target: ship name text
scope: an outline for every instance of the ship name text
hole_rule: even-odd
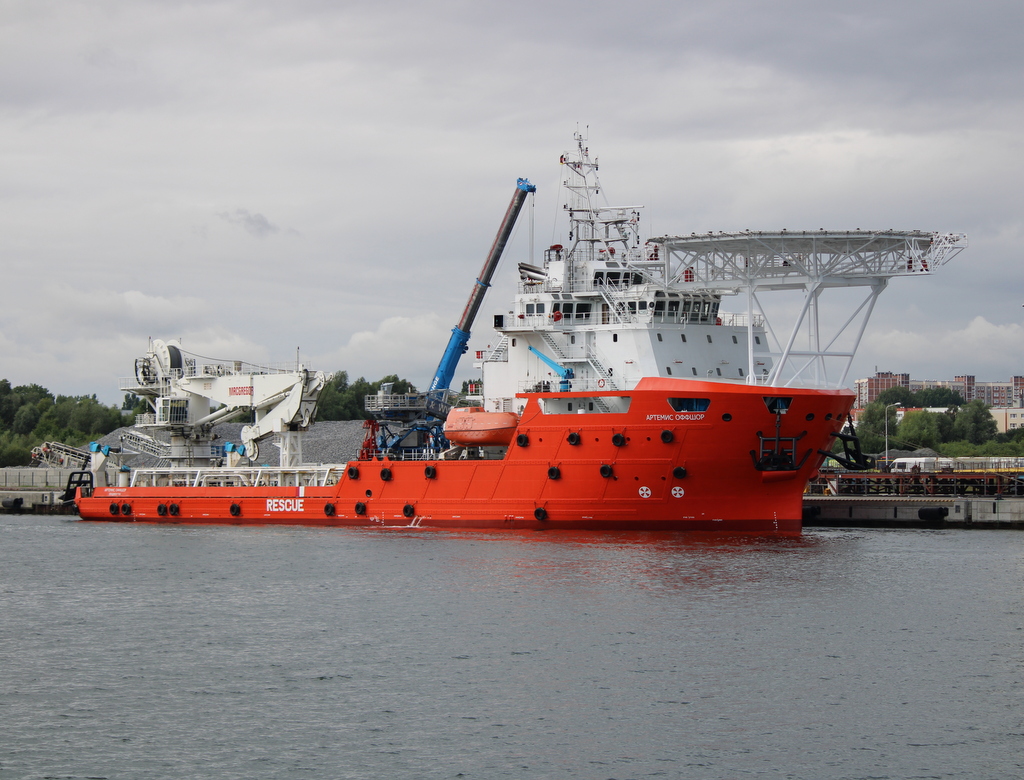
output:
[[[267,504],[266,511],[271,512],[303,512],[304,499],[267,499]]]

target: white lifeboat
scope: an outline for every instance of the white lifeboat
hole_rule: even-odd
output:
[[[508,445],[511,441],[519,420],[518,415],[512,412],[486,412],[483,407],[459,407],[451,410],[444,425],[445,436],[453,443],[465,446]]]

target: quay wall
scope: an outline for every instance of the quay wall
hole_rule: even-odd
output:
[[[987,528],[1024,529],[1024,497],[959,497],[937,498],[889,496],[856,497],[852,496],[806,496],[804,500],[804,527],[833,527],[846,526],[908,528]]]

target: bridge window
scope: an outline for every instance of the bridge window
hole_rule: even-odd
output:
[[[769,412],[773,414],[785,414],[789,409],[792,402],[792,397],[763,397],[763,400]]]
[[[672,409],[677,412],[702,412],[707,411],[710,405],[710,399],[705,398],[671,397],[666,399]]]

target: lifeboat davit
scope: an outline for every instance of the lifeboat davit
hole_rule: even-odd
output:
[[[511,412],[486,412],[483,407],[461,407],[452,409],[446,420],[444,428],[445,436],[453,443],[466,446],[508,445],[511,441],[519,421],[518,415]]]

